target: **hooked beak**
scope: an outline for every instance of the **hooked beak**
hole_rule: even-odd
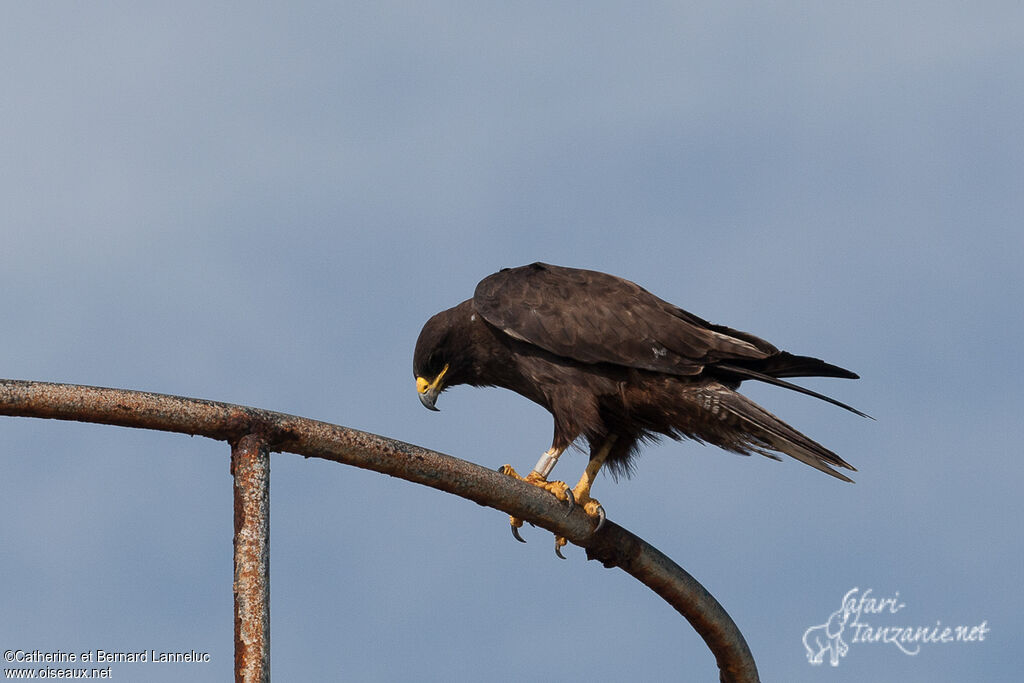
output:
[[[441,392],[443,388],[443,384],[442,380],[448,369],[447,364],[433,381],[429,381],[422,377],[417,377],[416,382],[419,399],[423,406],[432,411],[440,411],[435,405],[438,396]]]
[[[435,390],[431,390],[427,390],[419,393],[419,399],[423,406],[432,411],[439,411],[435,404],[439,391]]]

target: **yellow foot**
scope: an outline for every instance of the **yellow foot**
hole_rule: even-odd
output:
[[[573,489],[573,498],[576,505],[580,505],[588,515],[597,519],[598,524],[594,531],[598,531],[604,523],[606,518],[603,507],[599,501],[590,497],[588,492],[584,491],[580,491]]]
[[[543,489],[549,492],[561,501],[568,501],[570,510],[572,509],[573,503],[572,493],[567,484],[560,481],[548,481],[536,472],[532,472],[524,478],[517,473],[511,465],[506,464],[498,468],[498,472],[526,482]],[[521,542],[526,543],[517,530],[523,526],[523,520],[510,515],[510,522],[512,533],[515,539]],[[561,556],[556,545],[556,553]],[[562,544],[565,544],[564,538]]]
[[[524,478],[517,473],[511,466],[506,464],[500,467],[498,471],[503,474],[516,478],[548,491],[561,501],[571,501],[570,494],[570,490],[567,484],[561,481],[548,481],[536,472],[532,472]]]
[[[589,492],[589,487],[583,489],[579,485],[570,492],[570,511],[572,510],[573,504],[581,506],[588,515],[597,519],[597,524],[594,530],[595,533],[601,529],[605,522],[606,518],[605,512],[602,505],[597,500],[590,497]],[[566,559],[561,552],[561,548],[567,544],[567,540],[564,537],[556,536],[555,545],[555,551],[557,556],[562,559]]]
[[[589,495],[589,485],[585,485],[583,481],[574,489],[570,489],[564,482],[558,481],[549,482],[536,472],[532,472],[524,478],[517,473],[512,466],[506,464],[497,469],[500,473],[516,478],[548,491],[558,499],[569,503],[568,508],[570,513],[576,505],[580,505],[588,515],[598,520],[594,531],[599,531],[605,521],[605,512],[600,503]],[[526,542],[519,533],[519,529],[523,524],[523,520],[510,515],[510,523],[513,536],[520,542]],[[561,548],[568,544],[566,538],[555,535],[555,551],[557,556],[562,559],[566,559],[561,552]]]

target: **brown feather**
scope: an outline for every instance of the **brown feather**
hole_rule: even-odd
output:
[[[616,439],[607,461],[613,472],[628,472],[640,443],[663,436],[695,439],[741,454],[760,453],[776,459],[782,452],[840,479],[851,481],[832,467],[855,469],[839,456],[805,436],[734,390],[743,380],[754,378],[802,391],[855,411],[835,400],[778,379],[782,377],[823,376],[855,378],[856,374],[814,358],[792,355],[751,334],[712,324],[660,299],[632,282],[600,272],[538,264],[502,270],[480,281],[473,298],[430,318],[421,332],[414,355],[414,375],[432,380],[448,365],[443,388],[462,384],[504,387],[545,407],[554,417],[553,447],[564,449],[582,437],[594,453],[613,435]]]

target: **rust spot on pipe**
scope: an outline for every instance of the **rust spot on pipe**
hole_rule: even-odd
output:
[[[270,634],[269,599],[269,450],[267,444],[256,435],[247,435],[232,444],[231,470],[233,477],[234,503],[234,605],[235,677],[236,683],[253,683],[269,681],[269,638]]]

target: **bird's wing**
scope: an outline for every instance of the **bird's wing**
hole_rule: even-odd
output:
[[[489,323],[515,338],[526,341],[557,355],[588,363],[606,362],[630,367],[682,375],[697,375],[706,364],[723,359],[760,359],[779,352],[770,344],[752,335],[709,323],[655,296],[633,282],[603,273],[536,263],[528,266],[505,269],[482,280],[477,286],[473,301],[475,310]]]

